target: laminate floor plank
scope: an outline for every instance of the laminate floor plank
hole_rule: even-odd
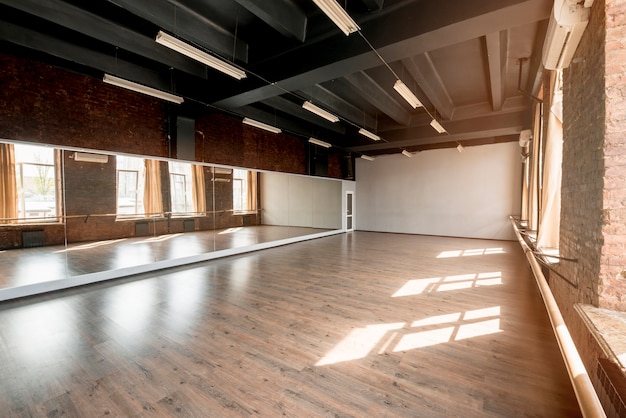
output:
[[[92,285],[0,304],[0,415],[10,417],[90,417],[103,416],[154,417],[279,417],[574,417],[581,416],[540,296],[519,245],[513,242],[362,232],[354,232]]]

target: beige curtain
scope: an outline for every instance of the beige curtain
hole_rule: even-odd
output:
[[[542,208],[539,221],[539,227],[536,245],[540,248],[558,248],[559,238],[561,198],[561,171],[563,140],[562,117],[562,93],[560,71],[551,84],[552,101],[547,120],[547,130],[542,183]]]
[[[203,166],[199,165],[192,165],[192,179],[193,183],[192,192],[193,196],[194,208],[195,212],[203,214],[206,212],[206,190],[205,183],[204,170]]]
[[[0,223],[15,223],[18,216],[18,200],[16,174],[15,157],[14,148],[13,144],[0,144],[0,195],[1,199],[0,204]]]
[[[521,220],[528,220],[529,185],[530,177],[530,159],[529,157],[524,161],[522,169],[523,169],[522,174],[523,178],[522,183],[522,201],[521,216]],[[527,146],[528,147],[523,148],[522,152],[528,153],[531,147]]]
[[[257,211],[257,192],[258,188],[257,183],[257,172],[253,171],[248,171],[247,176],[247,210],[252,211]]]
[[[161,184],[160,169],[160,162],[156,160],[145,159],[145,166],[144,197],[144,212],[150,216],[164,213],[163,212],[163,208]]]
[[[533,139],[531,143],[532,152],[528,160],[530,175],[529,175],[527,208],[528,229],[537,231],[538,221],[538,211],[539,189],[538,184],[540,157],[541,157],[541,149],[540,145],[541,141],[541,128],[540,118],[541,108],[539,104],[535,104],[535,111],[533,129]]]

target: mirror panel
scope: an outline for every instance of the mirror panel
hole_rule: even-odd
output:
[[[59,219],[66,222],[31,222],[17,221],[0,225],[0,258],[4,267],[0,273],[0,289],[93,276],[111,272],[126,271],[131,275],[136,268],[177,260],[200,260],[205,254],[225,251],[327,231],[341,229],[341,212],[342,184],[340,180],[272,172],[260,172],[244,169],[126,155],[104,154],[66,149],[54,150],[57,160],[57,178]],[[28,248],[20,235],[39,230],[45,241]]]

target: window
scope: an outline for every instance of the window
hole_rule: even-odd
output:
[[[248,182],[247,181],[248,171],[239,169],[233,169],[233,211],[243,211],[248,210],[247,205]]]
[[[257,211],[257,173],[254,171],[238,169],[233,169],[233,209],[235,212],[240,211]]]
[[[174,162],[169,162],[170,185],[171,195],[171,213],[178,215],[190,214],[194,211],[193,196],[193,188],[192,165],[188,163]]]
[[[2,164],[0,178],[3,183],[2,207],[0,211],[3,223],[28,222],[49,222],[58,220],[58,183],[57,165],[58,158],[54,149],[40,146],[16,144],[0,144],[2,157],[0,160]]]
[[[126,216],[138,215],[142,217],[145,213],[143,201],[144,191],[145,166],[144,159],[140,158],[123,156],[116,156],[117,183],[117,215]]]

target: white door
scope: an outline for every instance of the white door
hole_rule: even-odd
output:
[[[354,230],[353,207],[353,192],[351,191],[347,191],[346,194],[346,230],[348,231],[352,231]]]

